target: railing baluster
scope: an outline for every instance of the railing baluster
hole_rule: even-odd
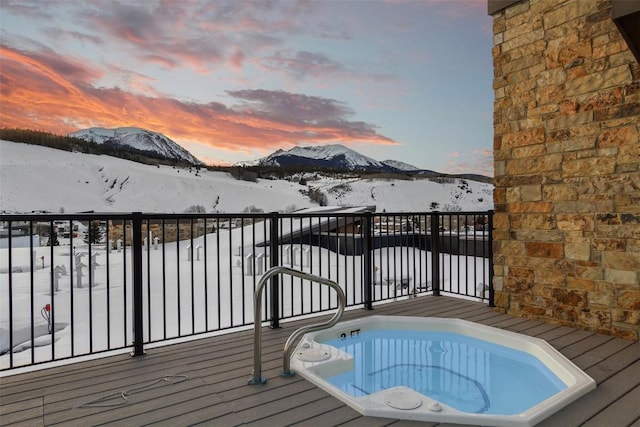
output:
[[[106,224],[105,240],[106,242],[106,267],[105,265],[106,273],[106,330],[107,336],[106,340],[107,344],[107,349],[111,349],[111,305],[111,297],[110,292],[111,288],[110,283],[110,254],[111,250],[110,231],[110,223],[107,219]]]
[[[373,268],[373,239],[372,214],[369,212],[364,215],[363,219],[365,234],[363,251],[364,283],[364,308],[368,310],[373,310],[373,282],[372,278]]]
[[[132,248],[133,302],[134,341],[132,356],[139,356],[144,355],[143,342],[144,342],[143,308],[143,297],[142,250],[142,214],[139,212],[134,212],[132,216]]]
[[[36,312],[35,307],[35,294],[34,271],[35,266],[34,263],[33,232],[33,221],[29,221],[29,248],[30,282],[30,305],[31,309],[30,324],[30,339],[31,343],[30,350],[31,364],[35,363],[35,321],[34,316]]]
[[[487,244],[488,248],[488,261],[489,271],[488,275],[489,297],[489,307],[495,307],[495,293],[493,281],[494,274],[493,253],[493,224],[494,210],[488,210],[488,221],[487,225],[488,229],[488,240]]]
[[[439,213],[434,211],[431,215],[431,250],[432,272],[431,276],[432,282],[432,291],[434,296],[440,296],[440,269],[439,267],[440,261],[439,257],[440,253],[440,234],[439,227],[440,229]]]
[[[270,327],[275,329],[280,327],[280,307],[279,284],[279,280],[278,275],[274,275],[271,279],[271,287],[270,291],[271,305],[271,314]],[[271,255],[270,263],[271,267],[279,266],[278,248],[279,242],[279,215],[277,212],[273,212],[270,217],[270,249]],[[259,321],[257,318],[255,321]]]

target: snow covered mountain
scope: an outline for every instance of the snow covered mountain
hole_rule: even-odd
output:
[[[388,166],[401,171],[411,172],[415,172],[422,171],[422,170],[414,166],[400,161],[394,160],[386,160],[382,161],[382,163]]]
[[[184,161],[196,165],[203,165],[203,163],[181,146],[169,138],[159,133],[135,127],[123,127],[112,129],[97,127],[87,129],[82,130],[69,134],[69,136],[100,144],[109,144],[151,153],[170,159],[180,161]]]
[[[282,166],[335,169],[357,171],[370,171],[393,172],[400,170],[404,171],[409,169],[402,169],[389,164],[372,159],[342,145],[338,144],[329,145],[300,147],[295,147],[287,151],[282,150],[278,150],[268,156],[253,162],[245,162],[238,164],[242,166]],[[406,165],[414,170],[419,169],[409,165]]]
[[[181,213],[197,207],[199,212],[222,212],[231,213],[259,209],[265,212],[285,211],[318,206],[309,196],[311,192],[324,194],[328,206],[375,206],[378,212],[409,212],[489,210],[493,208],[493,184],[455,178],[424,178],[420,174],[414,179],[374,179],[354,177],[344,178],[316,173],[300,174],[288,180],[258,179],[254,182],[237,180],[230,173],[197,168],[147,165],[105,155],[86,154],[21,143],[0,140],[0,213],[28,213],[34,211],[63,212],[71,213],[85,211],[108,212],[134,212]]]

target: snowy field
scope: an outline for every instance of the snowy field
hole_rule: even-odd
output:
[[[239,213],[252,206],[265,212],[280,212],[318,206],[301,192],[316,189],[326,194],[328,206],[375,206],[377,212],[483,211],[493,208],[493,185],[469,180],[456,180],[440,183],[425,179],[411,180],[373,180],[356,178],[306,177],[307,185],[285,180],[259,180],[255,182],[239,181],[224,172],[145,165],[112,157],[69,152],[31,145],[0,140],[0,211],[6,213],[29,213],[36,211],[67,213],[91,211],[100,212],[132,212],[181,213],[193,206],[202,206],[204,212]]]

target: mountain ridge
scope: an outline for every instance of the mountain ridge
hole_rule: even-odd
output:
[[[94,127],[77,131],[69,134],[69,137],[78,138],[92,143],[112,145],[122,148],[129,147],[138,151],[156,153],[170,160],[183,161],[196,165],[204,165],[204,162],[198,159],[182,146],[166,136],[160,133],[136,127],[127,127],[111,128]]]
[[[250,161],[239,162],[232,166],[222,166],[206,165],[177,143],[159,133],[135,127],[126,127],[110,129],[95,127],[71,133],[67,137],[35,131],[0,128],[0,137],[7,140],[45,146],[65,150],[96,154],[103,154],[148,164],[189,165],[198,167],[203,166],[219,170],[236,168],[240,174],[244,168],[254,176],[289,176],[297,173],[319,171],[331,173],[385,174],[423,177],[468,179],[486,183],[493,183],[492,177],[472,173],[448,174],[418,168],[412,165],[392,159],[380,161],[368,157],[340,144],[295,147],[287,151],[279,149],[265,157]]]
[[[234,166],[243,167],[279,167],[327,170],[343,171],[405,174],[429,177],[454,178],[468,179],[486,183],[493,183],[493,178],[482,175],[469,173],[461,174],[446,174],[427,169],[422,169],[406,163],[394,160],[377,161],[340,144],[330,144],[321,146],[300,146],[287,150],[279,149],[265,157],[251,161],[238,162]]]

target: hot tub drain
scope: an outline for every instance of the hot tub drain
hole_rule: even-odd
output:
[[[406,410],[416,409],[422,405],[422,399],[418,397],[414,394],[403,391],[393,391],[386,394],[385,399],[385,404],[395,409]]]

